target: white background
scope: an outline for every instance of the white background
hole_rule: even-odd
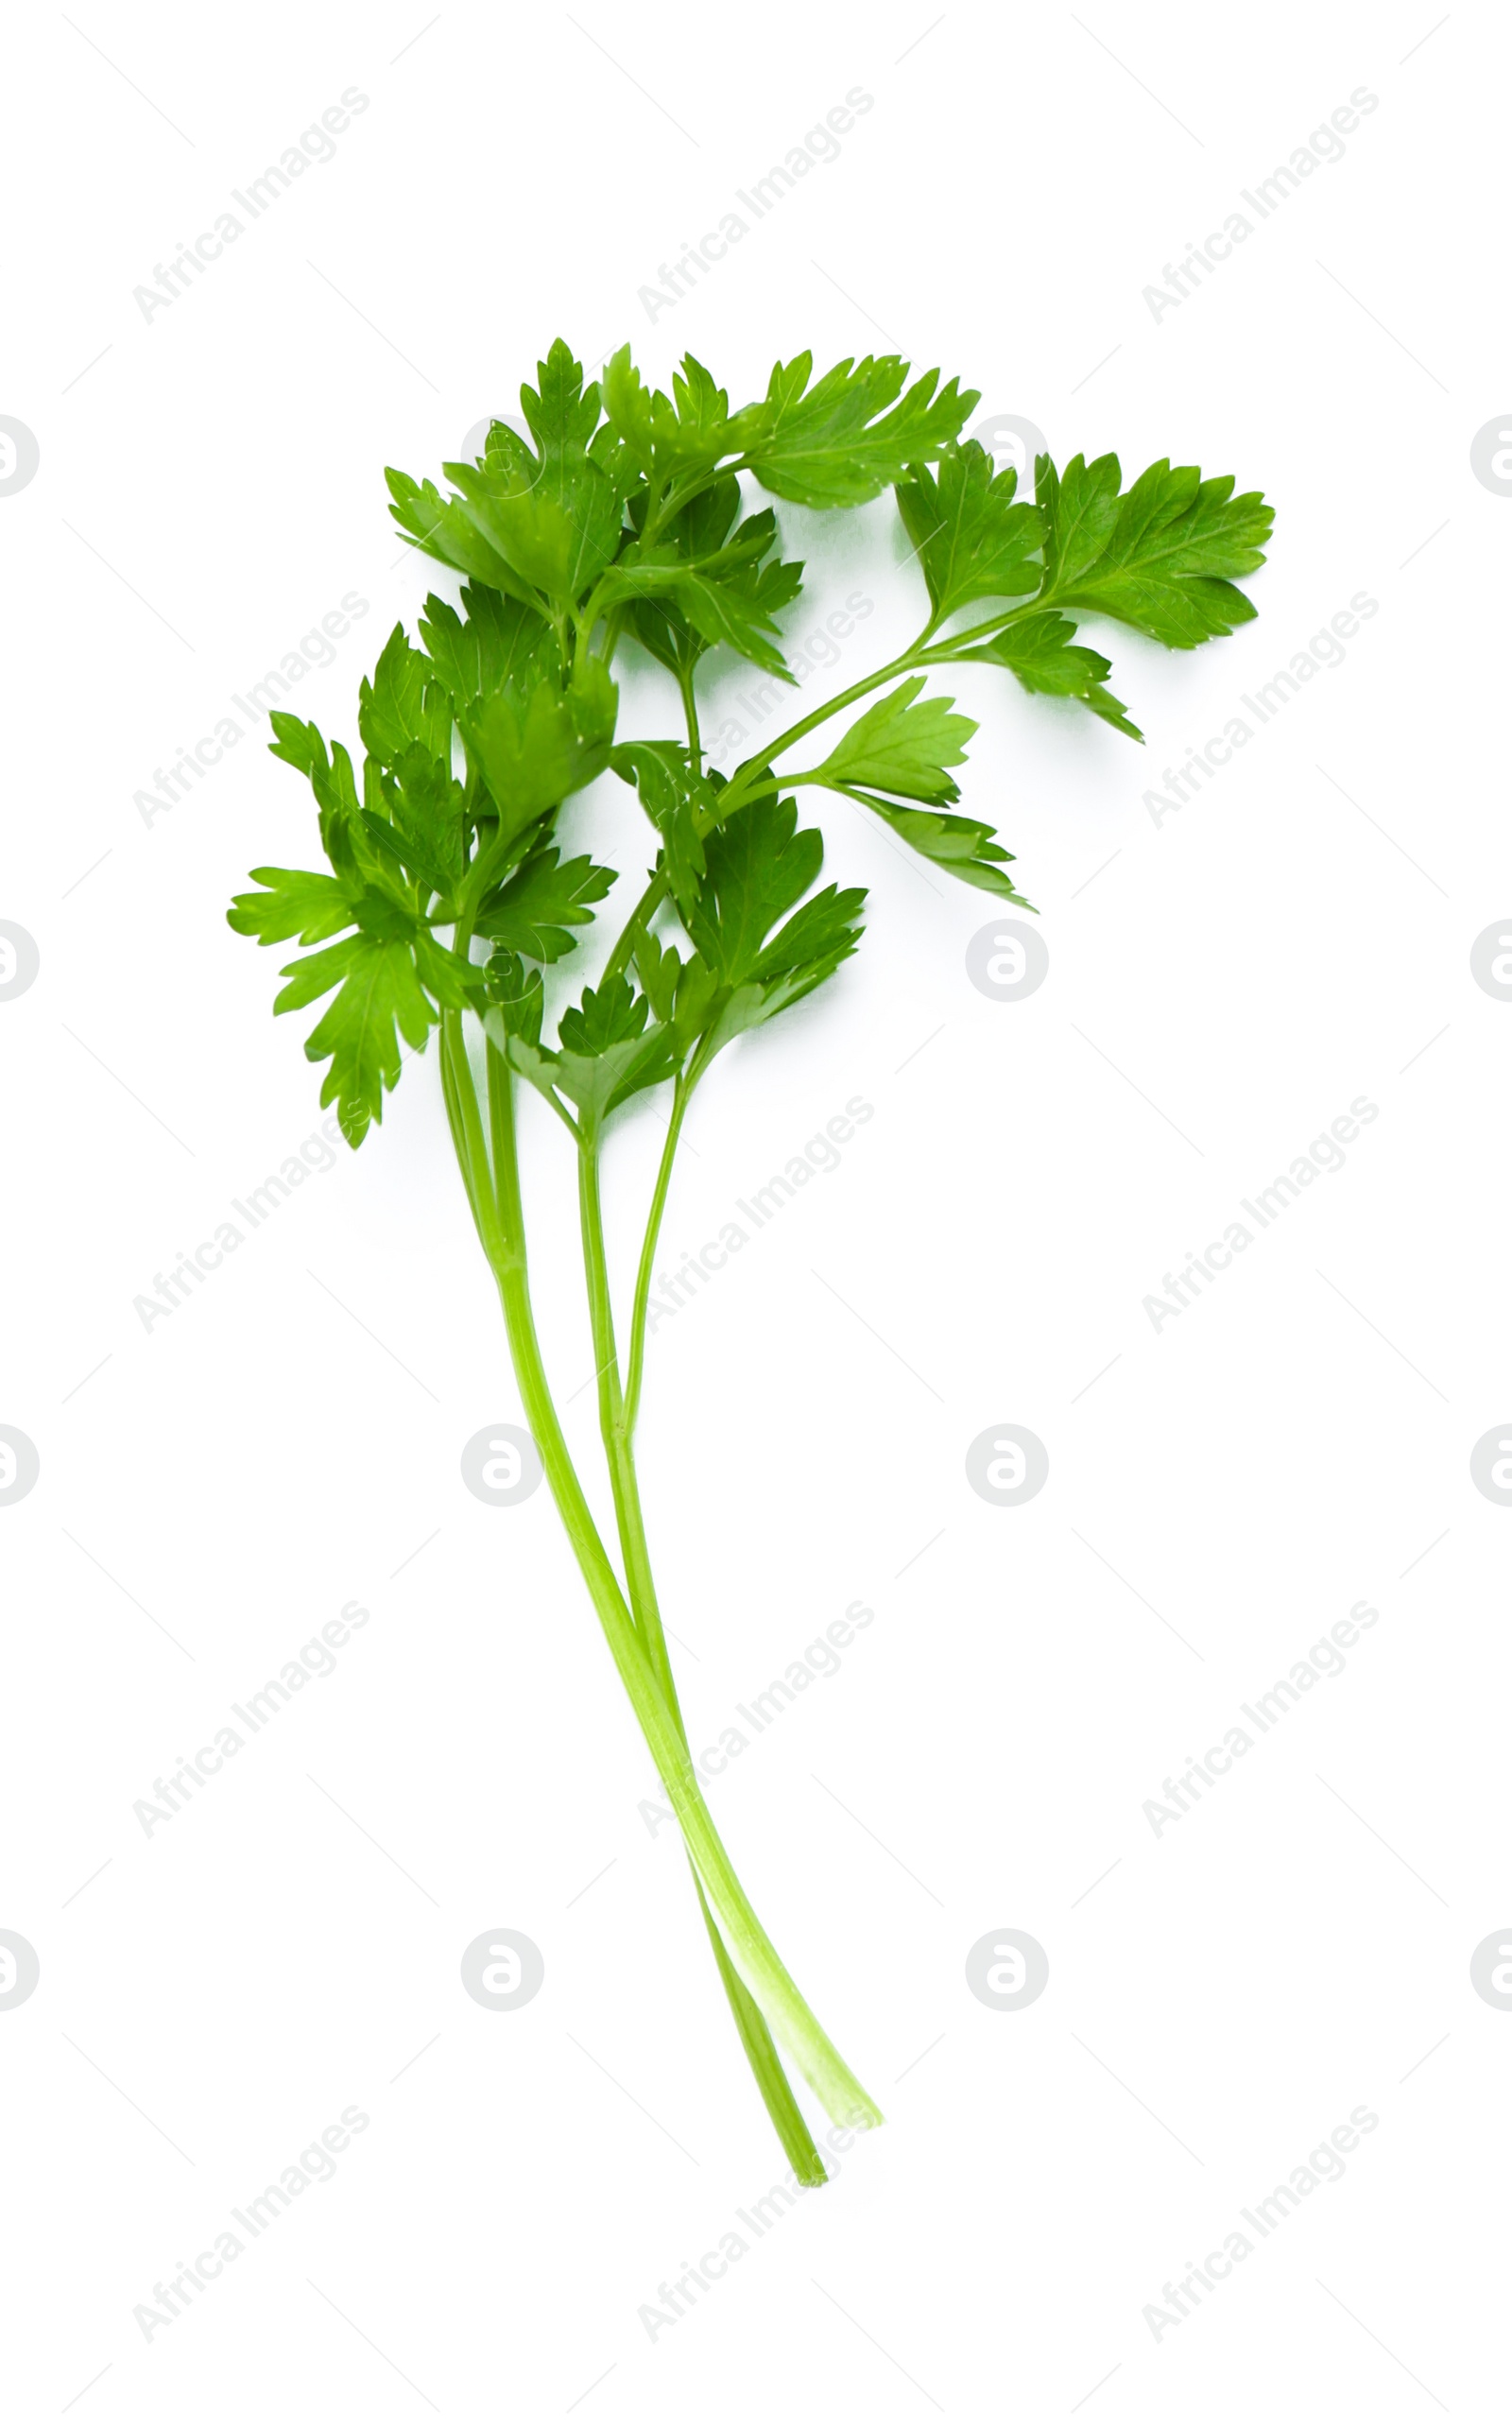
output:
[[[1471,1486],[1470,1446],[1506,1417],[1506,1007],[1471,981],[1470,942],[1511,908],[1496,578],[1512,507],[1471,474],[1471,439],[1507,405],[1499,23],[1488,9],[1375,8],[868,10],[505,12],[380,6],[25,12],[7,55],[7,321],[0,407],[37,434],[40,472],[0,506],[8,844],[0,911],[38,939],[38,982],[3,1006],[11,1283],[0,1416],[38,1444],[41,1482],[0,1516],[5,1560],[2,1924],[39,1950],[40,1989],[1,2019],[8,2416],[20,2419],[685,2420],[1116,2421],[1502,2416],[1510,2017],[1473,1993],[1470,1951],[1508,1923],[1504,1510]],[[269,1019],[277,961],[228,932],[223,907],[249,866],[309,856],[310,801],[253,732],[150,827],[132,798],[350,591],[370,610],[295,704],[352,740],[357,679],[429,584],[386,518],[383,465],[433,474],[562,332],[592,368],[624,337],[662,384],[688,346],[742,399],[782,356],[899,349],[1075,450],[1199,462],[1278,502],[1257,624],[1190,657],[1104,633],[1147,749],[976,668],[953,687],[981,722],[963,802],[1001,827],[1050,947],[1050,977],[1022,1004],[984,999],[963,958],[990,910],[831,803],[828,874],[872,887],[865,950],[822,998],[722,1064],[693,1119],[665,1242],[692,1248],[856,1093],[876,1112],[842,1157],[652,1344],[642,1467],[696,1744],[857,1598],[876,1613],[843,1662],[715,1782],[713,1809],[778,1944],[890,2121],[654,2341],[637,2315],[783,2172],[730,2031],[674,1840],[637,1813],[654,1782],[546,1496],[493,1511],[462,1488],[461,1443],[520,1407],[448,1146],[432,1054],[410,1064],[380,1133],[293,1197],[176,1314],[145,1331],[132,1300],[317,1128],[300,1022]],[[914,631],[922,593],[889,501],[835,524],[780,508],[786,550],[812,562],[795,637],[856,589],[875,602],[833,687]],[[371,1613],[338,1662],[150,1839],[131,1806],[351,1599]],[[150,2343],[132,2312],[351,2104],[371,2120],[339,2165]],[[1348,1662],[1159,1838],[1141,1808],[1360,1599],[1381,1613]],[[1380,1109],[1347,1157],[1159,1334],[1141,1302],[1362,1094]],[[1362,591],[1380,611],[1196,800],[1158,827],[1141,797]],[[370,107],[185,296],[146,320],[131,293],[351,86]],[[857,85],[875,107],[693,294],[651,319],[638,291]],[[546,1346],[563,1398],[591,1371],[565,1142],[542,1113],[526,1141]],[[1363,85],[1380,106],[1196,294],[1156,320],[1142,292]],[[1189,2318],[1156,2338],[1142,2313],[1359,2106],[1378,2128]],[[545,1989],[514,2015],[466,1998],[460,1950],[501,1924],[540,1943]],[[1006,1421],[1044,1438],[1050,1483],[1013,1510],[971,1493],[966,1446]],[[965,1952],[1005,1925],[1043,1942],[1050,1987],[1021,2014],[972,1998]],[[620,1281],[660,1130],[646,1118],[610,1154]],[[631,796],[606,778],[576,826],[642,865]],[[626,670],[622,731],[676,730],[659,677]]]

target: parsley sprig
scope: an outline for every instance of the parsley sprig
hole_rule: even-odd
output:
[[[746,1895],[710,1814],[691,1760],[652,1571],[635,1462],[653,1264],[689,1104],[721,1053],[833,979],[860,942],[863,888],[824,884],[822,833],[799,823],[799,790],[832,791],[865,808],[922,857],[971,886],[1027,909],[991,825],[954,806],[975,723],[930,682],[953,663],[997,665],[1029,692],[1073,701],[1138,741],[1104,656],[1078,637],[1085,617],[1121,624],[1177,649],[1229,633],[1256,611],[1236,582],[1260,567],[1273,515],[1259,494],[1160,460],[1125,491],[1116,456],[1038,463],[1033,501],[962,432],[978,397],[887,356],[843,361],[816,380],[809,353],[775,367],[765,398],[739,408],[690,355],[664,394],[646,387],[623,348],[593,384],[559,339],[521,393],[528,439],[496,422],[480,458],[443,467],[448,491],[390,470],[391,514],[416,547],[464,578],[455,598],[427,597],[414,642],[397,626],[358,701],[362,764],[300,718],[275,713],[273,750],[312,786],[324,869],[258,869],[228,916],[239,934],[310,948],[285,966],[276,1012],[324,1005],[304,1048],[353,1148],[379,1121],[404,1060],[438,1029],[441,1088],[468,1203],[495,1282],[525,1416],[604,1634],[680,1826],[715,1961],[755,2079],[799,2180],[822,2183],[825,2168],[784,2068],[784,2057],[838,2125],[872,2127],[882,2115],[803,2000]],[[727,772],[706,764],[696,686],[708,653],[726,647],[784,680],[781,618],[800,593],[803,566],[782,558],[776,511],[751,504],[751,488],[813,509],[844,509],[893,490],[929,610],[915,642]],[[619,1564],[595,1523],[564,1437],[535,1330],[517,1143],[520,1085],[537,1089],[568,1132],[577,1167],[583,1257]],[[597,919],[621,872],[564,847],[560,825],[571,800],[609,771],[629,788],[649,828],[654,865],[592,985],[547,1015],[557,973]],[[617,1114],[656,1092],[665,1100],[666,1136],[646,1216],[622,1355],[605,1239],[600,1161]],[[675,737],[622,738],[611,665],[621,646],[637,648],[674,679],[685,731]],[[820,728],[860,707],[819,757],[785,765]]]

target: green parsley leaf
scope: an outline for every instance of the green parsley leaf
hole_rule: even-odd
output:
[[[950,875],[1027,908],[1033,908],[1017,890],[1004,867],[1016,857],[996,842],[994,830],[982,821],[944,812],[905,808],[856,788],[850,796],[876,812],[902,840]]]
[[[385,476],[391,494],[390,515],[417,547],[439,561],[498,590],[511,594],[532,605],[531,594],[496,546],[487,538],[457,497],[444,499],[432,481],[418,484],[408,475],[389,467]]]
[[[506,690],[526,698],[544,680],[559,682],[561,671],[559,646],[552,627],[526,604],[481,585],[468,585],[460,593],[464,615],[433,594],[428,598],[419,627],[437,673],[457,713],[478,699]]]
[[[735,523],[740,504],[739,485],[732,475],[723,475],[668,522],[652,546],[636,540],[624,549],[600,595],[605,608],[625,601],[629,604],[631,630],[659,661],[679,675],[690,669],[708,647],[723,642],[785,681],[794,680],[775,641],[778,612],[799,594],[802,565],[769,557],[777,540],[775,516],[769,508]],[[644,523],[644,496],[630,510]]]
[[[971,661],[1006,666],[1027,691],[1080,700],[1096,715],[1133,740],[1143,741],[1142,732],[1126,716],[1124,704],[1104,687],[1110,663],[1094,650],[1075,644],[1076,626],[1052,610],[1005,628],[979,645],[950,651],[953,663]]]
[[[819,873],[824,847],[817,830],[796,831],[797,803],[769,793],[749,805],[706,839],[706,877],[698,900],[683,920],[696,951],[686,965],[647,939],[636,961],[658,1016],[670,1024],[675,1049],[683,1054],[697,1040],[701,1069],[736,1036],[761,1025],[823,983],[855,949],[860,932],[854,922],[865,898],[864,889],[829,887],[793,909]]]
[[[448,897],[464,871],[467,829],[464,792],[441,761],[431,756],[422,743],[415,743],[402,753],[379,782],[385,814],[365,811],[364,823],[373,840],[392,856],[408,874],[422,881],[432,893]]]
[[[317,802],[322,846],[338,878],[354,889],[386,883],[382,860],[367,833],[351,759],[342,743],[333,743],[329,753],[318,727],[276,710],[269,716],[275,738],[268,746],[270,752],[308,776]]]
[[[344,746],[336,741],[328,751],[324,738],[317,727],[282,711],[272,711],[269,719],[275,739],[268,746],[271,754],[307,775],[321,813],[355,817],[359,804],[351,759]]]
[[[721,985],[733,988],[757,975],[769,936],[777,922],[799,903],[819,873],[823,856],[823,838],[816,828],[797,832],[797,803],[771,793],[763,795],[705,840],[706,872],[702,889],[685,922],[691,938]]]
[[[1018,476],[1012,468],[994,474],[992,459],[974,440],[946,448],[936,477],[925,465],[916,465],[896,491],[901,515],[926,581],[937,621],[972,600],[989,598],[1018,599],[1040,589],[1043,568],[1037,560],[1042,538],[1042,520],[1035,505],[1014,503]]]
[[[549,846],[529,857],[485,904],[476,921],[476,930],[511,953],[543,963],[555,962],[575,948],[576,940],[569,930],[593,922],[591,904],[604,899],[616,880],[617,870],[597,865],[586,855],[562,863],[557,848]]]
[[[854,923],[866,899],[866,887],[839,887],[832,884],[809,898],[768,941],[750,973],[754,981],[769,989],[777,981],[795,990],[784,993],[784,1003],[795,1001],[831,974],[857,947],[861,931]]]
[[[507,422],[490,420],[481,455],[473,459],[496,469],[515,472],[527,480],[534,476],[539,463],[524,438]]]
[[[672,398],[645,388],[625,345],[605,367],[603,404],[609,422],[642,472],[665,479],[711,469],[730,450],[728,393],[718,387],[708,371],[690,353],[684,357],[679,373],[674,375]]]
[[[563,338],[555,339],[545,359],[538,364],[538,389],[523,385],[520,391],[523,411],[543,464],[558,457],[582,455],[599,421],[599,390],[594,383],[584,388],[582,369]]]
[[[765,402],[747,407],[728,425],[727,445],[737,449],[763,486],[781,497],[814,508],[862,504],[902,479],[909,466],[931,460],[956,436],[978,399],[977,391],[961,392],[954,379],[936,394],[938,371],[928,371],[902,394],[908,368],[898,356],[846,358],[810,387],[813,355],[805,352],[789,364],[774,367]]]
[[[608,421],[644,474],[649,474],[655,462],[658,405],[666,408],[666,399],[647,390],[631,357],[629,344],[623,344],[605,364],[601,402]]]
[[[499,818],[498,842],[504,843],[517,836],[573,792],[590,783],[608,766],[617,704],[617,691],[598,659],[589,659],[564,695],[548,681],[539,684],[524,703],[508,692],[491,694],[462,713],[460,723],[469,749],[480,766]]]
[[[1233,475],[1204,479],[1196,467],[1172,467],[1166,458],[1150,466],[1123,496],[1118,457],[1108,454],[1089,466],[1076,456],[1059,475],[1045,456],[1037,469],[1037,496],[1045,522],[1046,602],[1114,617],[1173,648],[1188,648],[1230,632],[1258,612],[1233,580],[1261,567],[1275,514],[1258,491],[1235,496]]]
[[[619,542],[625,490],[588,447],[599,416],[599,389],[582,387],[581,368],[560,339],[539,369],[540,390],[522,387],[522,403],[541,454],[534,456],[507,424],[492,424],[483,458],[442,467],[461,494],[443,499],[430,481],[421,485],[391,469],[387,475],[395,521],[426,552],[530,606],[542,594],[561,604],[576,603],[612,560]]]
[[[662,1025],[650,1021],[650,1003],[623,976],[607,979],[599,990],[586,989],[580,1006],[564,1011],[558,1024],[559,1045],[557,1050],[538,1048],[515,1035],[508,1048],[512,1062],[546,1097],[564,1096],[576,1110],[585,1137],[594,1135],[606,1117],[635,1093],[670,1076],[674,1066],[671,1041]]]
[[[650,1008],[645,997],[636,991],[626,977],[607,981],[599,990],[585,989],[580,1005],[564,1010],[558,1023],[558,1041],[564,1049],[587,1057],[601,1055],[610,1047],[640,1037],[646,1027]]]
[[[528,595],[537,592],[561,604],[576,604],[613,560],[620,540],[623,506],[607,473],[585,453],[556,455],[529,486],[514,471],[498,472],[490,465],[448,464],[444,469],[462,492],[463,511],[489,547],[508,566]]]
[[[382,1094],[397,1086],[402,1067],[399,1035],[414,1049],[421,1047],[437,1014],[421,985],[409,944],[359,934],[307,957],[284,973],[291,979],[275,999],[275,1013],[304,1007],[335,986],[339,990],[305,1043],[310,1061],[332,1060],[319,1093],[322,1107],[335,1101],[342,1132],[354,1148],[362,1143],[370,1122],[382,1120]]]
[[[416,745],[432,760],[450,762],[452,714],[448,697],[430,658],[410,646],[402,624],[397,624],[379,659],[372,680],[360,684],[359,730],[366,747],[387,769]]]
[[[562,339],[558,339],[538,368],[539,389],[522,387],[522,405],[538,450],[535,458],[507,425],[494,424],[483,460],[442,467],[462,494],[461,509],[490,548],[497,553],[527,589],[565,605],[578,601],[613,560],[619,543],[625,489],[589,448],[600,417],[597,385],[583,386],[582,370]],[[495,444],[494,431],[507,432]]]
[[[354,923],[350,889],[332,874],[265,867],[249,871],[254,882],[267,891],[235,896],[227,921],[237,932],[266,945],[297,937],[305,945],[320,942]]]
[[[675,1059],[680,1064],[704,1032],[720,984],[714,973],[695,951],[684,961],[674,944],[663,946],[650,934],[643,934],[636,946],[635,965],[656,1020],[668,1029]]]
[[[543,1014],[543,984],[541,970],[529,968],[520,956],[500,945],[491,954],[484,971],[484,987],[488,1008],[484,1017],[485,1032],[507,1057],[509,1036],[518,1037],[530,1047],[539,1046]]]
[[[670,740],[636,742],[616,746],[609,763],[622,780],[636,786],[644,808],[662,838],[668,882],[679,909],[688,912],[697,896],[705,868],[703,831],[717,821],[717,784],[695,769],[689,746]]]
[[[764,586],[760,577],[744,570],[721,579],[696,570],[686,574],[676,583],[675,597],[687,624],[707,647],[723,643],[786,683],[796,680],[771,636],[779,631],[773,603],[786,604],[795,591],[782,579],[796,569],[776,565],[768,570],[776,578]]]
[[[955,713],[951,698],[919,697],[927,679],[920,675],[909,678],[868,708],[847,732],[827,759],[801,781],[844,786],[866,785],[937,806],[958,799],[958,787],[944,770],[965,759],[965,746],[976,730],[975,720]]]

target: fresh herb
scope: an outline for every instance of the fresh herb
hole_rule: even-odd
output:
[[[887,357],[842,362],[816,382],[809,354],[775,368],[765,399],[738,409],[690,355],[667,394],[646,389],[624,348],[593,385],[559,339],[521,396],[530,439],[496,422],[479,460],[444,466],[448,492],[390,471],[391,514],[417,547],[465,577],[458,602],[428,597],[415,644],[397,627],[360,695],[361,766],[297,717],[275,713],[273,750],[310,782],[327,870],[260,869],[229,915],[238,933],[314,948],[286,966],[277,1012],[325,1003],[305,1047],[353,1148],[434,1027],[455,1148],[480,1242],[495,1278],[524,1413],[608,1644],[680,1826],[712,1947],[746,2054],[798,2178],[816,2185],[825,2170],[782,2066],[786,2057],[836,2124],[869,2127],[881,2114],[804,2002],[737,1879],[695,1776],[653,1580],[634,1459],[653,1263],[691,1098],[723,1051],[833,978],[860,941],[861,888],[818,885],[824,846],[792,796],[815,786],[858,802],[936,867],[1025,909],[991,826],[953,807],[973,722],[928,682],[953,663],[1002,666],[1028,691],[1074,701],[1138,741],[1103,656],[1077,637],[1081,617],[1111,619],[1177,649],[1229,632],[1256,611],[1234,581],[1260,566],[1273,516],[1259,495],[1161,460],[1125,491],[1117,457],[1038,463],[1033,502],[961,430],[978,398]],[[893,489],[930,610],[915,642],[727,772],[706,765],[696,702],[704,658],[723,646],[786,680],[779,620],[800,592],[802,566],[782,559],[776,513],[748,508],[751,484],[810,509],[852,508]],[[517,1149],[517,1089],[538,1089],[572,1143],[618,1566],[590,1513],[543,1368],[532,1308]],[[608,770],[631,788],[649,825],[655,864],[592,985],[547,1024],[547,983],[592,926],[619,872],[569,851],[558,834],[567,802]],[[611,1308],[601,1202],[600,1155],[620,1109],[657,1093],[667,1122],[626,1332]],[[626,642],[666,669],[681,697],[682,737],[621,739],[611,663]],[[815,758],[806,738],[862,700],[870,703]],[[646,847],[638,820],[626,837],[632,865]]]

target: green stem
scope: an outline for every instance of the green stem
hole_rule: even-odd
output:
[[[768,782],[781,782],[772,773],[771,763],[781,753],[810,732],[883,683],[916,669],[918,642],[907,651],[858,681],[785,730],[762,752],[741,764],[719,798],[720,823],[747,800]]]
[[[545,1474],[611,1654],[734,1965],[773,2030],[835,2123],[865,2128],[882,2122],[880,2111],[814,2017],[756,1915],[708,1812],[690,1755],[663,1695],[576,1475],[545,1375],[529,1294],[514,1124],[512,1074],[492,1043],[487,1047],[491,1128],[496,1153],[490,1201],[479,1212],[479,1231],[494,1272],[524,1408]],[[474,1175],[487,1167],[483,1130],[458,1013],[443,1014],[442,1051],[449,1057],[457,1110],[456,1126]]]
[[[623,975],[649,920],[668,891],[664,875],[653,875],[615,944],[604,973],[604,980]],[[702,749],[696,694],[696,663],[679,663],[677,675],[683,704],[692,762],[696,772],[702,772]]]
[[[721,823],[770,773],[772,761],[811,731],[885,682],[909,673],[952,663],[953,653],[967,644],[1002,629],[1029,613],[1040,611],[1050,602],[1048,594],[994,615],[939,642],[930,641],[937,619],[933,619],[905,652],[801,718],[779,735],[764,752],[742,763],[719,799]]]
[[[1010,611],[999,613],[939,643],[932,643],[933,619],[906,652],[862,679],[777,736],[767,749],[741,764],[719,797],[718,823],[722,823],[769,781],[781,784],[791,780],[772,775],[771,762],[811,731],[887,681],[908,673],[951,663],[953,651],[1045,606],[1045,600],[1038,597]],[[612,949],[603,975],[606,979],[624,974],[649,921],[670,891],[664,873],[652,875]],[[697,749],[696,712],[687,690],[683,692],[696,752]],[[696,811],[696,832],[706,835],[716,821]]]
[[[480,1242],[492,1267],[505,1248],[476,1102],[467,1060],[461,1013],[442,1011],[440,1053],[443,1091],[455,1147]],[[459,1072],[466,1082],[465,1092],[459,1080]]]
[[[600,1426],[608,1462],[630,1604],[659,1687],[686,1753],[691,1753],[672,1670],[651,1568],[630,1438],[633,1422],[622,1400],[603,1226],[597,1141],[583,1140],[578,1156],[580,1216],[597,1377]],[[828,2179],[820,2156],[785,2076],[765,2019],[732,1965],[690,1855],[695,1887],[739,2036],[767,2110],[798,2178],[812,2189]]]
[[[650,878],[611,951],[600,981],[601,987],[612,978],[624,974],[650,918],[667,895],[669,889],[665,874],[659,871]]]
[[[624,1399],[624,1424],[627,1436],[632,1437],[637,1423],[644,1373],[644,1348],[653,1264],[671,1178],[673,1164],[693,1084],[680,1073],[675,1081],[673,1108],[648,1214],[635,1284]]]
[[[719,797],[718,824],[744,805],[747,798],[768,784],[782,782],[771,774],[770,762],[783,749],[827,719],[893,677],[914,670],[919,663],[913,649],[865,678],[777,737],[767,751],[742,764]],[[659,870],[649,880],[611,951],[601,982],[624,974],[651,917],[670,893],[665,872]],[[696,810],[696,831],[706,835],[716,821]]]
[[[1000,610],[990,617],[933,643],[927,637],[936,629],[934,620],[915,646],[915,663],[919,666],[943,665],[953,662],[954,654],[967,644],[1001,630],[1031,614],[1040,612],[1058,605],[1057,594],[1046,591],[1008,610]]]
[[[695,687],[695,664],[679,662],[678,680],[682,698],[689,741],[690,758],[696,774],[702,774],[702,749]]]
[[[580,1137],[577,1160],[580,1224],[596,1373],[600,1429],[608,1448],[619,1423],[622,1401],[610,1294],[600,1192],[597,1134],[587,1132]]]

